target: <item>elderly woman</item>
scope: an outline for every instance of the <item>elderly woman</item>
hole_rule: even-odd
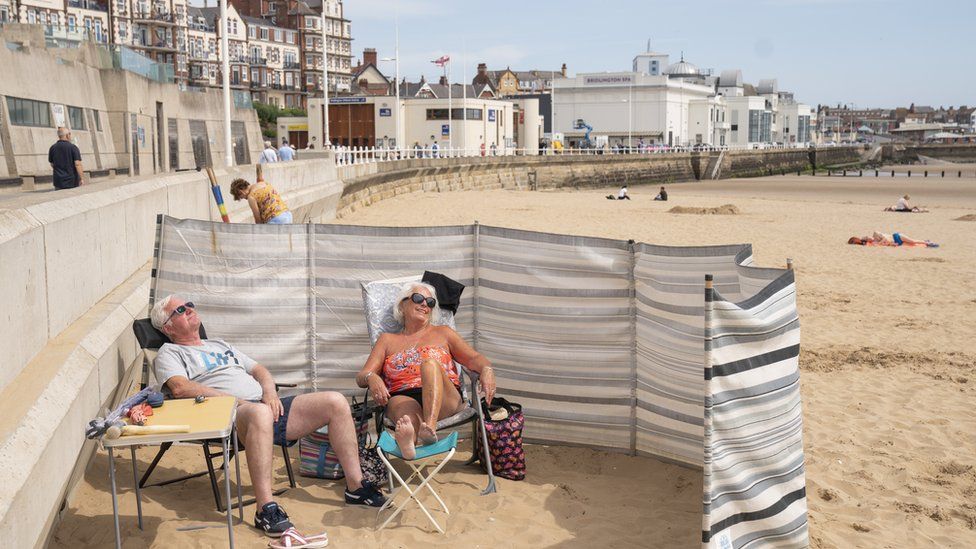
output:
[[[494,374],[488,360],[469,345],[450,327],[433,325],[432,320],[439,311],[433,286],[417,282],[405,284],[394,307],[394,316],[404,327],[400,333],[385,333],[380,336],[364,366],[356,377],[357,386],[368,388],[372,397],[380,404],[387,407],[386,415],[396,422],[395,438],[405,459],[413,459],[417,443],[423,445],[436,441],[436,422],[452,415],[463,407],[459,376],[454,361],[464,364],[468,369],[479,374],[481,391],[490,404],[495,392]]]
[[[260,180],[253,184],[239,178],[231,182],[231,193],[236,201],[246,199],[252,211],[256,224],[290,224],[293,220],[293,215],[277,191],[267,182]]]

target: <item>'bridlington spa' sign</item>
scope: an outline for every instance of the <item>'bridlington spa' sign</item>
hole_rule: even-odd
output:
[[[609,85],[632,84],[634,83],[633,75],[630,74],[626,75],[593,75],[584,77],[584,85]]]

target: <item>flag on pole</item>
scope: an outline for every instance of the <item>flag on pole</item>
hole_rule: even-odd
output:
[[[448,55],[444,55],[439,58],[435,60],[430,61],[440,67],[444,67],[450,60],[450,58]]]

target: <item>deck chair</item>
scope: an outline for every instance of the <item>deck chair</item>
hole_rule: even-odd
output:
[[[465,406],[461,411],[437,422],[436,430],[440,431],[454,428],[468,423],[472,423],[472,457],[464,464],[469,465],[481,459],[487,470],[488,483],[481,493],[485,495],[496,492],[496,488],[487,441],[483,411],[478,400],[477,388],[479,377],[477,373],[466,369],[463,365],[455,363],[461,379],[462,395]],[[402,327],[393,317],[393,308],[396,304],[396,298],[403,284],[410,282],[421,282],[421,276],[406,277],[362,283],[364,306],[371,345],[374,345],[382,333],[401,331]],[[385,407],[376,407],[376,433],[381,433],[386,429],[394,429],[394,423],[385,417]],[[442,309],[440,318],[433,320],[437,324],[455,327],[453,313]],[[368,389],[363,398],[368,402],[370,397]],[[479,446],[483,453],[483,457],[478,455]],[[476,444],[480,436],[481,444]]]
[[[163,443],[147,469],[139,481],[139,487],[162,486],[208,475],[217,509],[221,512],[227,511],[222,499],[216,475],[222,466],[214,464],[214,460],[223,455],[220,439],[191,442],[190,444],[201,444],[207,470],[149,484],[149,478],[162,458],[172,446],[172,442]],[[152,369],[149,353],[155,354],[163,344],[170,342],[169,338],[153,326],[149,318],[136,320],[133,325],[134,334],[143,352],[143,366],[141,388],[148,386]],[[295,479],[287,446],[280,445],[285,462],[289,486],[274,490],[273,494],[277,496],[296,486]],[[239,441],[238,448],[232,448],[229,459],[233,460],[237,455],[238,451],[243,450],[243,446]],[[248,498],[241,503],[246,506],[256,503],[254,498]],[[200,330],[201,339],[208,338],[204,327],[201,323]],[[295,387],[295,384],[276,384],[276,388]],[[231,507],[236,508],[238,503],[232,502]],[[215,446],[216,450],[211,450],[211,445]]]

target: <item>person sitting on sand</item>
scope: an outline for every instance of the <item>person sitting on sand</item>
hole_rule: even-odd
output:
[[[618,192],[617,196],[617,200],[630,200],[628,193],[627,185],[623,185]]]
[[[235,201],[246,199],[252,212],[256,224],[290,224],[293,220],[292,213],[278,193],[271,185],[262,180],[252,184],[241,178],[234,180],[231,184],[231,192]]]
[[[658,195],[655,196],[653,200],[656,201],[667,201],[668,199],[668,194],[664,186],[662,186],[659,191]]]
[[[851,237],[847,244],[882,246],[915,246],[938,247],[938,245],[928,240],[922,240],[914,239],[902,233],[895,233],[891,234],[875,231],[870,236],[858,237]]]
[[[416,282],[403,285],[394,308],[394,318],[404,326],[400,333],[385,333],[380,336],[361,371],[356,376],[357,385],[368,389],[373,400],[387,408],[386,415],[396,423],[395,438],[405,459],[413,459],[417,445],[426,445],[436,441],[436,421],[453,415],[463,406],[459,375],[454,363],[455,359],[480,376],[479,384],[487,402],[491,404],[496,388],[494,374],[488,359],[473,349],[450,327],[433,325],[432,320],[439,310],[432,285]]]
[[[199,334],[201,321],[192,302],[170,295],[155,303],[150,314],[152,324],[173,342],[162,345],[154,362],[155,377],[168,395],[177,398],[188,398],[229,395],[237,398],[236,428],[243,443],[257,508],[254,524],[269,536],[279,537],[293,526],[284,510],[273,500],[272,487],[273,445],[292,445],[303,437],[324,426],[329,426],[329,438],[345,474],[345,503],[381,507],[386,500],[381,491],[362,478],[355,425],[347,399],[339,392],[317,392],[279,398],[270,370],[220,339],[201,339]]]
[[[886,208],[886,211],[890,211],[908,213],[923,213],[928,212],[928,210],[917,206],[912,206],[909,201],[910,199],[910,195],[906,194],[901,198],[900,198],[895,206]]]

